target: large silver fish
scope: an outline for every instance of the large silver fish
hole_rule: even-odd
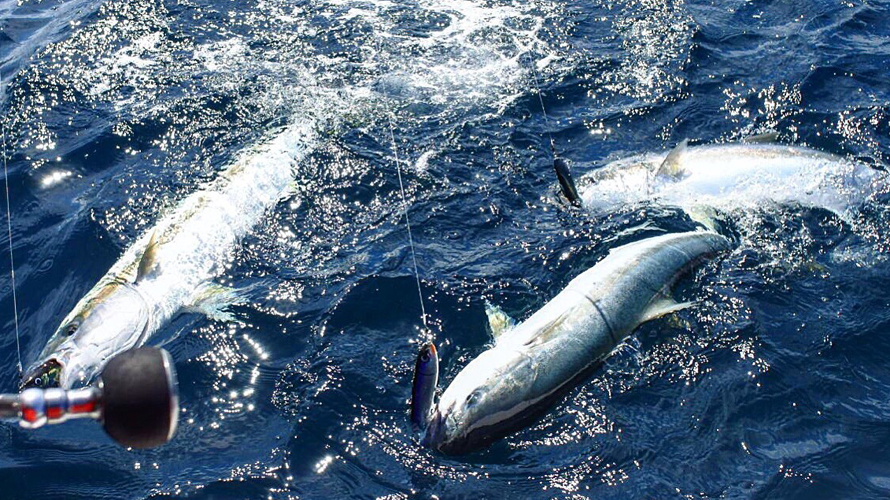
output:
[[[688,306],[674,302],[667,294],[667,289],[682,272],[701,259],[730,248],[730,240],[711,231],[698,231],[653,237],[613,249],[606,258],[571,281],[565,289],[523,323],[505,329],[496,335],[496,344],[470,362],[453,380],[423,423],[427,425],[424,443],[449,455],[471,451],[522,427],[539,415],[577,379],[609,355],[616,345],[632,333],[641,323]],[[415,379],[414,397],[424,399],[435,389],[420,377]],[[493,320],[492,325],[506,322]]]
[[[690,146],[685,141],[669,152],[643,154],[611,162],[579,179],[578,194],[566,189],[564,185],[572,179],[557,169],[557,174],[567,198],[578,198],[584,207],[596,211],[608,211],[627,204],[651,202],[683,208],[708,207],[723,210],[758,208],[772,204],[796,203],[805,206],[827,209],[843,217],[852,209],[859,207],[871,196],[887,187],[886,174],[862,163],[808,148],[770,143],[733,143]]]
[[[98,283],[80,300],[48,341],[39,358],[26,372],[22,382],[23,386],[58,386],[68,388],[89,383],[115,354],[144,344],[151,335],[183,309],[220,302],[220,295],[230,293],[210,281],[222,273],[230,261],[240,239],[260,220],[264,213],[289,192],[293,181],[293,168],[298,160],[307,154],[314,141],[315,132],[311,126],[292,125],[257,149],[245,154],[224,171],[214,182],[184,199],[174,210],[136,240]]]

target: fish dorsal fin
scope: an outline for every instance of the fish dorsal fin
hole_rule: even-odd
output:
[[[688,302],[678,303],[670,297],[663,293],[660,293],[652,300],[644,311],[640,323],[642,323],[685,309],[695,304],[695,302]]]
[[[137,282],[143,278],[151,272],[155,266],[156,252],[158,244],[157,237],[157,230],[153,231],[149,241],[144,250],[139,262],[136,280]]]
[[[497,340],[501,335],[515,326],[515,320],[504,312],[501,308],[486,301],[485,304],[485,311],[488,321],[488,323],[493,339]]]
[[[778,131],[770,131],[762,133],[753,135],[741,139],[741,143],[756,144],[764,144],[773,143],[777,142],[779,135]]]
[[[677,178],[681,176],[683,172],[680,161],[681,156],[685,153],[688,143],[688,139],[684,139],[668,154],[659,167],[656,172],[656,177],[666,177]]]

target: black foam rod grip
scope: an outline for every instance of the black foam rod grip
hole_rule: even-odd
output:
[[[127,351],[110,360],[102,372],[102,416],[104,429],[114,440],[123,445],[135,448],[152,448],[168,442],[174,435],[177,427],[179,411],[176,377],[171,357],[165,350],[151,347],[143,347]]]

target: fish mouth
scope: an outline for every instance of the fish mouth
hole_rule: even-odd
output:
[[[445,454],[452,455],[464,452],[464,446],[463,439],[455,433],[456,426],[456,422],[453,415],[449,414],[444,414],[438,409],[431,419],[427,431],[424,444]]]
[[[496,425],[492,425],[470,429],[466,429],[463,425],[463,420],[451,413],[444,414],[437,410],[431,420],[422,444],[434,449],[443,454],[452,456],[466,454],[478,451],[505,434]]]
[[[444,436],[444,424],[441,412],[437,409],[431,417],[421,444],[437,449],[439,445],[442,441]]]
[[[55,358],[51,358],[28,371],[23,377],[20,387],[21,390],[32,388],[38,388],[42,389],[60,387],[61,382],[62,366],[61,362]]]

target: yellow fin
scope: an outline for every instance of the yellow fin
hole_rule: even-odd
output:
[[[497,306],[485,301],[485,310],[491,334],[494,339],[498,339],[503,333],[512,328],[515,324],[515,320],[508,315],[501,309]]]
[[[696,204],[688,207],[684,207],[684,210],[689,217],[695,222],[701,225],[706,229],[720,234],[723,224],[721,223],[723,220],[718,212],[712,207],[705,205]]]
[[[152,271],[155,266],[156,250],[158,245],[157,236],[157,230],[153,231],[149,241],[144,250],[139,263],[137,273],[136,281],[139,281]]]
[[[659,167],[656,172],[656,177],[666,176],[664,177],[676,178],[680,177],[683,173],[681,166],[680,159],[687,149],[688,139],[685,139],[680,143],[668,154]]]
[[[643,313],[643,317],[639,323],[643,323],[660,317],[669,314],[685,309],[695,304],[695,302],[687,302],[679,303],[668,297],[663,295],[660,295],[651,302]]]

